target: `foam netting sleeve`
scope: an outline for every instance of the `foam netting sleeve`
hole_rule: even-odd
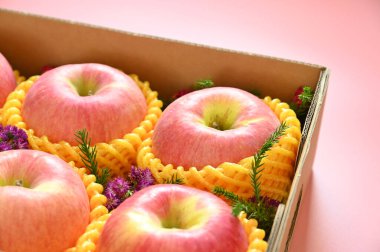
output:
[[[266,251],[268,247],[268,243],[264,240],[265,235],[265,231],[261,229],[258,228],[258,223],[256,219],[247,219],[246,217],[246,213],[242,212],[241,211],[237,218],[239,219],[246,233],[248,240],[249,245],[248,248],[247,252],[264,252]]]
[[[21,75],[19,71],[17,70],[15,70],[13,71],[17,84],[19,84],[24,81],[25,81],[25,77]]]
[[[181,166],[175,167],[171,164],[163,164],[160,159],[153,154],[152,149],[152,140],[150,136],[142,143],[137,156],[137,163],[139,167],[149,168],[157,181],[162,182],[176,176],[182,179],[185,185],[208,191],[212,191],[217,185],[244,198],[250,198],[253,194],[253,188],[251,184],[250,172],[253,159],[253,156],[242,159],[240,162],[236,163],[225,162],[216,167],[208,165],[200,169],[193,167],[186,170]],[[267,157],[263,159],[263,170],[260,177],[262,195],[283,202],[287,199],[294,173],[294,167],[301,137],[301,126],[294,111],[290,109],[288,104],[280,101],[279,99],[273,99],[265,96],[264,101],[276,115],[281,122],[285,122],[288,127],[285,133],[273,147],[266,153]]]
[[[13,72],[16,80],[17,85],[24,81],[25,79],[25,77],[21,75],[19,71],[18,70],[14,70]],[[2,112],[3,108],[1,106],[0,109],[0,125],[2,121]]]
[[[98,166],[101,168],[108,167],[112,176],[125,176],[130,170],[131,165],[135,164],[136,160],[137,151],[143,140],[150,136],[150,131],[152,130],[161,114],[162,101],[157,98],[158,93],[150,89],[149,82],[141,82],[136,75],[130,75],[138,85],[145,97],[148,107],[147,113],[145,117],[133,131],[124,135],[123,138],[113,140],[107,143],[96,143]],[[50,142],[47,136],[35,136],[33,129],[29,129],[22,116],[22,108],[25,97],[30,88],[40,76],[34,76],[20,83],[17,87],[7,98],[7,100],[3,107],[2,116],[2,125],[13,125],[25,130],[28,136],[30,148],[54,154],[58,156],[67,162],[73,161],[77,167],[83,167],[84,165],[79,155],[80,151],[78,146],[73,146],[64,141],[56,143]]]
[[[101,232],[106,221],[110,216],[109,212],[105,205],[107,200],[106,196],[102,194],[103,190],[103,186],[95,182],[97,178],[92,174],[88,175],[85,168],[76,168],[73,162],[69,163],[81,178],[83,182],[87,192],[89,200],[90,206],[90,218],[89,223],[86,229],[82,235],[78,239],[76,243],[75,247],[67,249],[66,252],[90,252],[95,251],[96,245]]]

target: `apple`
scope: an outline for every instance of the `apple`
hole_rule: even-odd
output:
[[[147,105],[144,95],[132,78],[118,70],[106,65],[91,63],[86,64],[76,64],[64,65],[50,70],[42,74],[27,93],[22,110],[22,116],[28,128],[33,129],[36,136],[47,136],[51,142],[65,141],[76,146],[75,133],[79,130],[86,128],[93,143],[108,142],[114,139],[121,138],[138,126],[145,116],[147,111]]]
[[[13,91],[15,89],[17,85],[13,70],[11,66],[5,57],[0,52],[0,108],[3,106],[9,93]]]
[[[85,230],[89,222],[90,209],[88,197],[85,187],[80,178],[67,163],[55,156],[44,152],[33,150],[9,150],[0,153],[0,251],[15,252],[35,251],[42,252],[49,252],[62,251],[75,245],[76,241]]]
[[[189,252],[210,251],[219,252],[223,251],[234,252],[247,251],[248,245],[246,234],[239,220],[232,215],[230,206],[218,197],[210,193],[182,185],[166,184],[160,184],[147,187],[135,193],[112,212],[100,235],[97,247],[98,252],[130,251],[137,252],[153,251],[158,252]]]
[[[278,118],[262,100],[252,94],[237,88],[227,87],[214,87],[192,92],[181,97],[173,102],[165,109],[154,130],[152,138],[152,153],[161,160],[163,164],[172,164],[176,166],[182,166],[186,169],[193,167],[200,169],[207,165],[217,166],[224,162],[238,162],[242,159],[253,155],[265,142],[280,124]]]

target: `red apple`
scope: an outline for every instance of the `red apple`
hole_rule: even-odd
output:
[[[16,87],[17,83],[14,75],[13,70],[6,58],[0,53],[0,108],[3,106],[9,93],[13,91]]]
[[[245,252],[248,247],[248,241],[244,230],[239,220],[232,215],[230,206],[213,194],[193,188],[180,185],[162,184],[148,187],[136,193],[121,204],[112,214],[106,223],[97,243],[97,251],[102,252],[130,251],[137,252],[153,251],[158,252],[197,252],[202,251],[227,252]]]
[[[35,251],[44,252],[62,251],[75,245],[76,241],[85,230],[89,222],[90,207],[88,197],[83,183],[80,178],[67,163],[53,155],[34,150],[12,150],[0,152],[0,251],[15,252]]]
[[[26,96],[22,111],[22,115],[28,128],[33,129],[37,136],[47,135],[51,142],[65,141],[75,145],[76,143],[74,135],[78,130],[86,128],[93,143],[108,142],[117,138],[121,138],[138,126],[145,116],[147,111],[147,105],[143,94],[136,84],[129,76],[118,70],[108,66],[99,64],[73,64],[58,67],[45,72],[31,87]]]
[[[276,116],[262,100],[248,92],[236,88],[226,87],[215,87],[192,92],[176,100],[167,107],[155,127],[152,139],[152,150],[156,157],[160,159],[163,164],[172,164],[176,166],[182,166],[187,169],[193,166],[200,169],[207,165],[217,166],[224,162],[238,162],[245,157],[252,156],[264,143],[280,124]]]

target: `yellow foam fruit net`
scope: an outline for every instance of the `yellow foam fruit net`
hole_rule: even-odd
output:
[[[21,75],[19,71],[18,70],[14,70],[13,72],[16,80],[17,85],[24,81],[25,79],[25,77]],[[1,106],[0,108],[0,124],[2,121],[2,112],[3,108]]]
[[[24,81],[25,81],[25,77],[21,75],[19,71],[17,70],[15,70],[13,71],[17,84],[19,84]]]
[[[111,215],[105,206],[107,199],[102,193],[103,191],[103,186],[95,182],[97,178],[92,174],[88,175],[85,168],[76,168],[73,162],[69,163],[81,178],[86,188],[90,203],[90,222],[85,231],[78,239],[75,247],[67,249],[65,252],[92,252],[96,250],[96,245],[100,235],[106,222]],[[249,245],[247,252],[265,252],[268,246],[267,242],[263,240],[265,235],[265,231],[261,229],[257,228],[258,222],[254,219],[246,219],[246,214],[242,212],[237,216],[244,229],[248,239]]]
[[[96,178],[93,174],[87,175],[85,167],[79,169],[75,167],[73,162],[70,162],[74,169],[80,176],[86,188],[90,202],[90,222],[85,231],[78,239],[75,247],[67,249],[65,252],[91,252],[96,251],[96,245],[106,222],[111,215],[105,206],[107,199],[102,193],[103,191],[103,186],[95,182]],[[265,231],[261,229],[257,228],[258,222],[254,219],[246,219],[246,214],[242,212],[237,216],[244,229],[248,239],[249,244],[247,252],[265,252],[268,246],[267,242],[263,240],[265,235]]]
[[[112,176],[124,176],[130,171],[130,167],[135,163],[137,151],[143,140],[149,136],[149,132],[152,130],[161,114],[162,101],[158,100],[158,93],[150,89],[149,82],[141,82],[136,75],[129,75],[138,85],[145,97],[148,107],[147,113],[144,119],[140,122],[139,126],[124,135],[123,138],[113,140],[108,143],[96,143],[97,153],[97,161],[100,168],[108,167]],[[79,154],[80,152],[78,146],[73,146],[63,140],[57,143],[50,142],[47,136],[35,136],[33,129],[29,129],[22,116],[22,108],[25,97],[30,88],[40,76],[34,76],[20,83],[15,90],[7,98],[7,100],[3,107],[2,116],[2,125],[13,125],[25,130],[28,136],[30,148],[50,153],[58,156],[68,162],[73,160],[77,167],[84,167]]]
[[[139,167],[145,167],[150,169],[153,175],[158,182],[168,180],[174,176],[183,179],[184,184],[204,190],[208,191],[212,191],[217,185],[244,198],[252,197],[253,193],[253,188],[251,182],[250,174],[253,156],[242,159],[240,162],[236,163],[225,162],[216,167],[208,165],[199,170],[195,167],[186,170],[181,166],[175,167],[171,164],[163,164],[160,159],[153,154],[152,149],[152,138],[148,137],[142,144],[137,155],[137,163]],[[264,101],[276,115],[281,122],[285,122],[288,127],[285,133],[273,147],[266,153],[267,157],[263,159],[263,170],[260,177],[262,195],[282,202],[287,199],[294,173],[294,168],[301,135],[301,126],[294,111],[290,109],[288,104],[280,101],[279,99],[273,99],[265,96]],[[150,131],[150,136],[154,133]]]
[[[108,210],[105,206],[107,199],[102,193],[103,191],[103,186],[95,182],[97,178],[92,174],[88,175],[85,168],[76,168],[74,162],[68,163],[73,167],[74,171],[79,175],[83,182],[87,192],[90,204],[90,220],[88,225],[85,231],[78,239],[76,243],[75,247],[67,249],[66,252],[85,252],[95,251],[96,244],[105,222],[110,216]]]
[[[242,212],[241,211],[237,218],[239,219],[246,233],[248,240],[249,245],[248,248],[247,252],[264,252],[266,251],[268,247],[268,243],[264,240],[265,235],[265,231],[261,229],[258,228],[258,223],[256,219],[249,219],[249,221],[246,217],[246,213]]]

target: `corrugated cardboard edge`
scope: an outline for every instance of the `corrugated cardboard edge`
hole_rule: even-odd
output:
[[[314,157],[314,153],[309,153],[309,150],[314,149],[311,151],[315,152],[316,142],[319,132],[319,128],[321,120],[318,120],[322,113],[324,97],[325,99],[328,83],[329,73],[329,69],[324,69],[321,74],[320,79],[317,86],[316,91],[302,135],[303,135],[300,148],[300,152],[297,163],[296,170],[289,196],[287,203],[283,212],[280,224],[277,230],[274,230],[276,239],[271,243],[269,245],[268,251],[271,252],[284,251],[288,251],[290,244],[302,198],[302,192],[306,189],[308,180],[309,180],[311,172],[311,168]]]

